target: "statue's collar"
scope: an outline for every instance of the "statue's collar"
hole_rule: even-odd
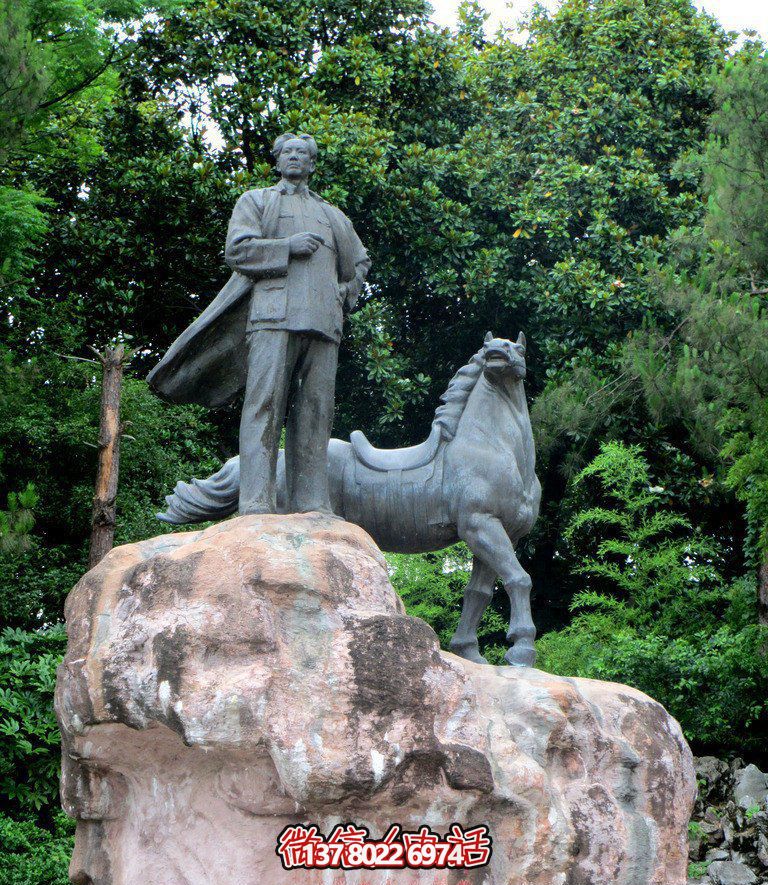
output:
[[[297,184],[282,180],[278,185],[278,190],[281,194],[305,196],[309,196],[311,193],[305,181]]]

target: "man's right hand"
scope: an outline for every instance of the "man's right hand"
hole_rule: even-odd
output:
[[[322,237],[318,234],[307,232],[294,235],[289,238],[289,254],[293,257],[309,257],[315,252],[324,241]]]

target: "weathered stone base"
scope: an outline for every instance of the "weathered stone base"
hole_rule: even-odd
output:
[[[440,651],[432,629],[407,615],[389,583],[383,557],[363,530],[341,521],[312,514],[239,518],[202,532],[169,535],[117,549],[80,581],[67,600],[68,653],[58,675],[57,706],[63,737],[62,803],[79,822],[70,879],[78,885],[233,885],[426,883],[508,885],[679,885],[686,883],[687,823],[696,790],[691,756],[676,722],[651,698],[622,685],[556,677],[533,669],[476,665]],[[453,822],[489,825],[494,849],[489,867],[472,871],[284,871],[275,852],[277,836],[287,824],[312,822],[324,832],[347,820],[366,825],[377,838],[395,821],[410,830],[424,823],[443,833]]]

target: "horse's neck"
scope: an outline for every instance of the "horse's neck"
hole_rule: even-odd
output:
[[[523,382],[521,381],[511,381],[506,387],[506,394],[511,404],[513,412],[521,427],[530,430],[530,422],[527,401],[525,394]]]
[[[533,451],[533,441],[528,408],[522,381],[511,381],[501,384],[491,384],[481,375],[470,395],[459,425],[457,435],[463,432],[482,435],[492,439],[497,444],[505,440],[513,448],[515,457],[519,459]]]

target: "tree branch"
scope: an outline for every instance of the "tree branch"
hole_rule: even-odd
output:
[[[58,352],[54,352],[56,356],[66,359],[74,361],[80,361],[95,365],[100,363],[96,360],[95,360],[69,355],[63,354]]]
[[[115,56],[116,47],[113,44],[109,53],[102,66],[92,73],[79,83],[66,90],[56,98],[43,102],[38,106],[38,110],[45,110],[81,91],[89,86],[109,68]]]

